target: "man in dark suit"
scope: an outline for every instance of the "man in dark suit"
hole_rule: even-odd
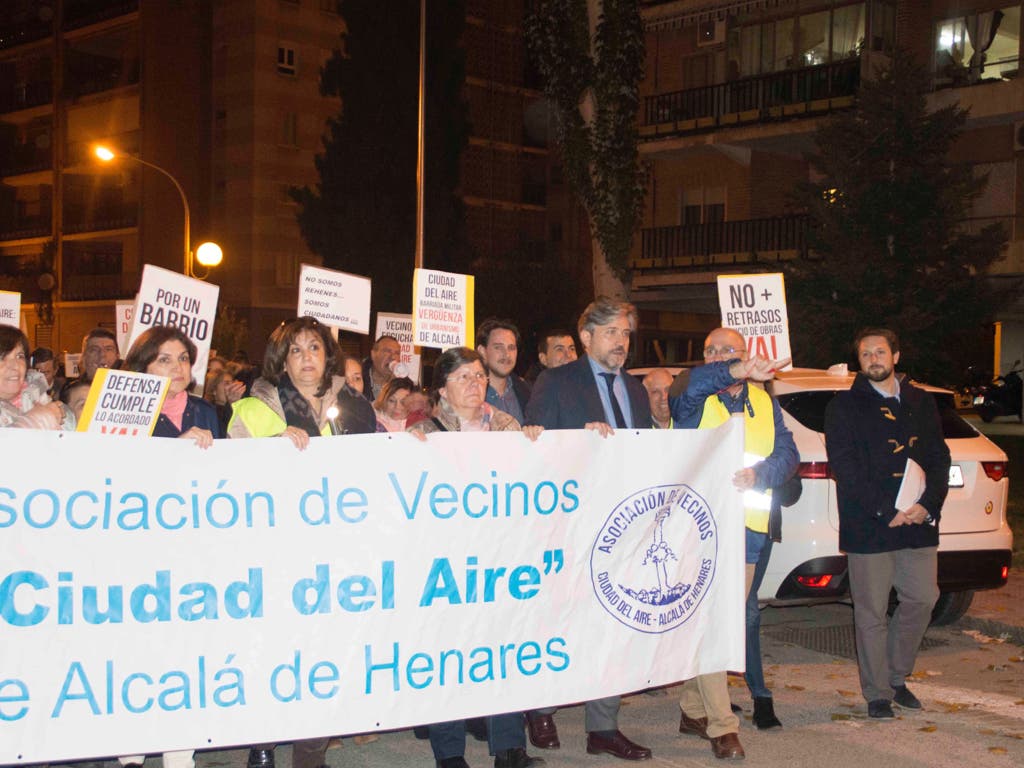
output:
[[[622,369],[628,355],[630,338],[637,326],[637,311],[631,303],[599,297],[583,311],[578,323],[579,337],[586,351],[585,356],[573,362],[543,371],[538,378],[526,408],[525,423],[552,429],[592,429],[604,436],[612,434],[615,428],[652,428],[652,421],[647,392],[640,382]],[[627,760],[642,760],[651,758],[651,750],[634,743],[618,730],[619,695],[586,703],[587,752],[593,754],[605,753]],[[560,745],[553,717],[554,708],[526,713],[530,741],[539,748],[556,748]]]

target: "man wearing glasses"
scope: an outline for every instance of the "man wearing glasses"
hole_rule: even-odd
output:
[[[771,492],[794,476],[800,457],[777,402],[761,387],[748,384],[772,379],[777,368],[787,365],[788,361],[773,362],[760,357],[749,358],[743,335],[730,328],[717,328],[708,335],[703,348],[705,365],[691,370],[686,392],[671,401],[674,428],[714,428],[727,421],[732,414],[743,414],[745,425],[744,466],[736,471],[731,482],[744,496],[746,547],[747,640],[746,647],[746,680],[754,700],[754,724],[761,729],[781,726],[774,713],[771,693],[765,685],[760,654],[757,591],[770,555],[771,543],[781,529],[780,499]],[[699,676],[685,682],[680,702],[681,716],[679,730],[710,740],[714,756],[723,759],[742,759],[745,754],[738,737],[739,721],[731,708],[725,671]]]

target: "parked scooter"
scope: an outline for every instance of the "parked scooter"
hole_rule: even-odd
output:
[[[987,423],[1000,416],[1017,416],[1018,420],[1022,422],[1022,396],[1024,396],[1024,381],[1021,376],[1020,360],[1016,360],[1009,372],[997,378],[989,384],[979,388],[974,400],[974,407],[981,419]]]

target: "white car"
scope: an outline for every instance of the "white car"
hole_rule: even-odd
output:
[[[823,431],[825,408],[836,392],[850,388],[855,376],[846,372],[834,374],[818,369],[795,369],[779,374],[767,387],[781,405],[786,426],[792,431],[800,457],[799,473],[802,479],[802,496],[795,505],[783,509],[782,542],[775,544],[759,594],[761,602],[776,604],[840,599],[849,596],[846,557],[838,550],[838,514],[835,484],[828,465]],[[939,524],[938,584],[942,593],[931,618],[934,624],[949,624],[964,614],[970,605],[975,590],[997,588],[1006,584],[1012,555],[1012,533],[1006,518],[1008,488],[1007,457],[1002,450],[956,413],[954,392],[925,385],[936,399],[952,461],[948,493]],[[630,372],[641,378],[649,369],[634,369]],[[681,369],[669,367],[674,375]]]

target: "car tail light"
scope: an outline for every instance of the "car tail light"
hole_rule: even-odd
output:
[[[1008,580],[1008,576],[1009,566],[1004,565],[1001,570],[1001,578],[1004,582]]]
[[[998,481],[1008,476],[1008,462],[994,461],[983,461],[981,463],[984,471],[987,476],[994,481]]]
[[[834,479],[827,461],[825,462],[800,462],[798,470],[798,474],[801,479]]]
[[[833,578],[833,574],[823,574],[825,575],[801,576],[797,576],[797,582],[803,586],[814,588],[824,588],[828,587]]]

